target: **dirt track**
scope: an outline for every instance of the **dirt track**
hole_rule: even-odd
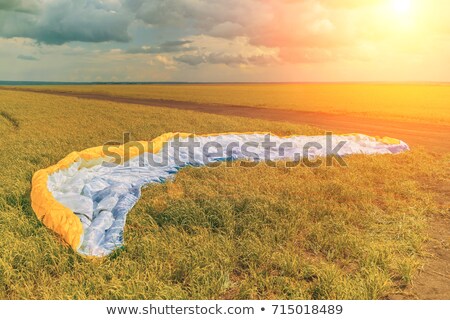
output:
[[[192,102],[141,98],[120,97],[91,93],[64,92],[34,89],[15,88],[1,87],[5,90],[27,91],[86,99],[90,99],[153,106],[157,106],[224,115],[238,116],[276,121],[283,121],[298,124],[306,124],[341,133],[351,133],[356,132],[378,136],[388,136],[400,139],[412,146],[426,146],[428,150],[450,152],[450,125],[394,120],[389,120],[349,115],[333,114],[318,112],[306,112],[291,110],[285,110],[221,104],[204,104]]]

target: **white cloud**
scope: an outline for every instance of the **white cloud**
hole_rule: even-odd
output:
[[[223,64],[229,66],[252,65],[267,65],[276,63],[278,60],[278,50],[275,48],[271,48],[251,45],[246,37],[237,37],[233,39],[224,39],[203,35],[199,36],[194,36],[189,38],[199,49],[193,53],[178,55],[174,57],[175,60],[184,63],[194,66],[204,63],[217,64]]]

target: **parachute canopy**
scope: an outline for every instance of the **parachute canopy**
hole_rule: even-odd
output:
[[[223,161],[238,160],[265,161],[312,159],[333,154],[341,156],[353,154],[394,154],[410,150],[407,144],[397,139],[372,137],[360,134],[321,136],[295,136],[281,137],[263,132],[253,133],[227,133],[204,135],[196,135],[184,133],[169,133],[162,135],[151,141],[132,142],[119,146],[102,146],[71,153],[55,165],[38,171],[33,175],[31,196],[32,207],[38,218],[49,228],[55,231],[75,250],[82,255],[103,257],[107,255],[123,245],[123,234],[127,214],[140,198],[141,188],[152,183],[161,183],[174,176],[180,168],[187,166],[204,166]]]

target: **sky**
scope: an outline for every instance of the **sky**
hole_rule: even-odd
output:
[[[143,81],[230,82],[293,82],[416,81],[450,82],[450,1],[446,0],[0,0],[0,80],[17,81]]]

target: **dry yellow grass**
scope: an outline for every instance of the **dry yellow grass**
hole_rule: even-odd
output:
[[[100,93],[115,96],[172,100],[205,103],[215,103],[258,107],[344,114],[348,113],[366,116],[420,121],[425,122],[450,123],[450,85],[440,84],[252,84],[220,85],[211,84],[209,85],[121,85],[39,86],[38,89],[78,92]]]
[[[449,175],[448,163],[449,155],[433,154],[421,149],[395,156],[354,156],[347,158],[348,168],[334,167],[308,168],[301,166],[294,168],[271,168],[263,165],[255,168],[186,168],[179,173],[175,181],[147,187],[139,203],[130,213],[126,229],[124,248],[101,260],[85,260],[60,242],[59,238],[37,220],[30,206],[30,180],[36,170],[53,164],[70,152],[120,139],[126,130],[137,140],[150,139],[168,131],[179,131],[205,133],[231,131],[272,131],[278,134],[317,134],[322,131],[315,128],[233,117],[216,116],[192,112],[29,93],[0,91],[0,177],[0,299],[209,299],[213,298],[244,299],[380,299],[393,292],[402,292],[411,282],[421,264],[429,217],[449,213],[444,211],[439,186],[445,185]]]

